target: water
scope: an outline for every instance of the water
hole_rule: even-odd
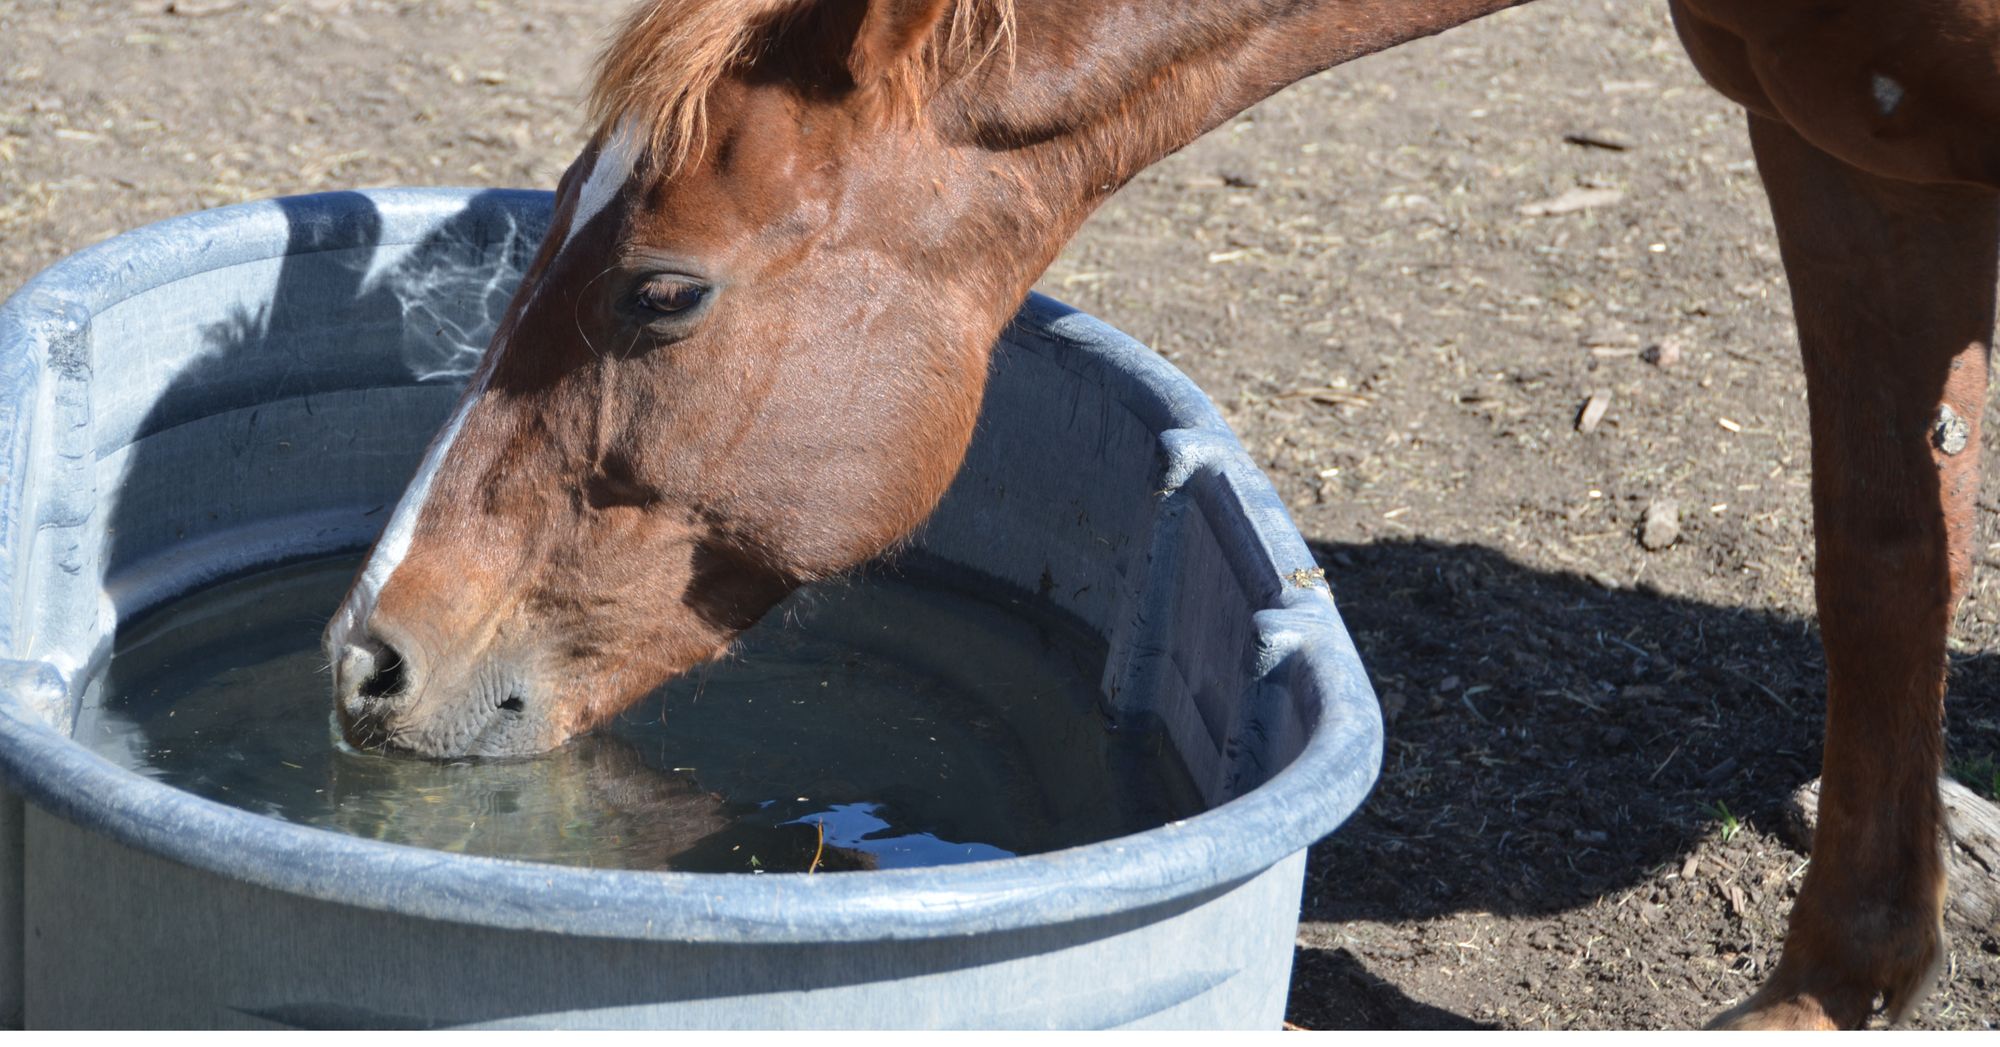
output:
[[[745,635],[740,656],[682,678],[610,726],[536,759],[436,761],[357,752],[337,739],[319,634],[358,566],[344,558],[282,568],[191,595],[124,631],[79,720],[76,739],[119,765],[224,804],[306,825],[439,850],[595,867],[749,872],[853,869],[946,864],[1046,851],[1140,831],[1194,811],[1194,790],[1156,733],[1110,730],[1096,703],[1103,653],[1059,622],[1030,614],[1026,603],[991,603],[943,586],[877,577],[806,589]]]

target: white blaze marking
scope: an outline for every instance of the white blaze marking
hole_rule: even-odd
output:
[[[471,410],[485,392],[492,366],[482,367],[478,382],[431,445],[415,477],[401,497],[351,595],[335,617],[328,632],[329,657],[339,665],[348,634],[361,628],[394,571],[406,556],[437,473]],[[634,124],[629,118],[617,126],[600,147],[589,176],[580,188],[561,247],[550,260],[549,270],[580,230],[610,204],[629,177],[643,145]],[[496,342],[486,354],[496,364],[505,344]],[[531,289],[522,312],[532,305],[540,284]]]
[[[477,386],[469,392],[448,423],[433,441],[415,476],[403,493],[356,585],[351,598],[341,609],[329,631],[329,655],[338,663],[348,633],[359,628],[373,610],[377,599],[393,573],[407,554],[422,510],[428,499],[435,477],[471,410],[485,392],[490,368],[482,372]],[[503,347],[496,344],[490,352],[497,354]]]
[[[459,433],[470,411],[487,389],[483,375],[478,385],[465,399],[433,443],[410,485],[405,491],[378,541],[375,552],[362,575],[363,583],[378,591],[408,552],[420,513],[427,500],[437,472]]]
[[[581,187],[562,246],[557,253],[558,257],[579,232],[599,213],[607,207],[629,178],[641,148],[641,142],[632,119],[628,118],[618,125],[601,145],[589,176]]]

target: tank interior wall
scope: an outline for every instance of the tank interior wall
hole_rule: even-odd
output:
[[[25,969],[25,942],[23,932],[25,905],[24,805],[20,796],[0,785],[0,1029],[20,1029],[24,1025]]]
[[[1164,728],[1210,807],[1260,785],[1299,754],[1314,724],[1324,679],[1273,672],[1287,653],[1257,610],[1287,603],[1329,600],[1306,547],[1271,548],[1247,521],[1275,513],[1281,533],[1293,528],[1271,492],[1242,492],[1231,478],[1257,472],[1208,404],[1163,404],[1130,370],[1166,366],[1152,351],[1093,319],[1040,298],[1026,306],[1053,334],[1016,326],[1003,336],[988,387],[981,426],[954,486],[920,534],[923,549],[1040,595],[1087,626],[1109,644],[1101,689],[1115,722]],[[1063,336],[1066,331],[1090,340],[1088,349]]]

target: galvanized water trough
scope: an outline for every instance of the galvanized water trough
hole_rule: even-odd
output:
[[[1307,846],[1342,823],[1372,786],[1381,751],[1378,707],[1330,598],[1284,508],[1200,391],[1154,353],[1104,324],[1042,297],[1030,300],[998,346],[978,439],[954,488],[919,540],[924,553],[1056,608],[1104,637],[1103,710],[1112,720],[1157,717],[1209,804],[1205,813],[1148,832],[1055,853],[948,867],[834,875],[735,876],[586,870],[430,852],[308,829],[214,804],[111,766],[67,737],[122,621],[205,584],[271,564],[366,546],[486,341],[550,216],[547,193],[393,190],[276,200],[185,216],[125,235],[57,264],[0,308],[0,1019],[30,1026],[542,1026],[859,1027],[1278,1026],[1283,1013]]]

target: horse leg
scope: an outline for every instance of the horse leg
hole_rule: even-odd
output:
[[[1946,633],[1969,574],[1981,417],[1994,315],[2000,209],[1989,190],[1894,181],[1864,172],[1812,146],[1783,122],[1752,114],[1750,135],[1778,228],[1807,378],[1812,448],[1817,604],[1829,675],[1819,826],[1781,960],[1761,991],[1714,1023],[1731,1027],[1857,1027],[1869,1020],[1879,994],[1891,1019],[1900,1018],[1924,995],[1943,955],[1939,798]]]

